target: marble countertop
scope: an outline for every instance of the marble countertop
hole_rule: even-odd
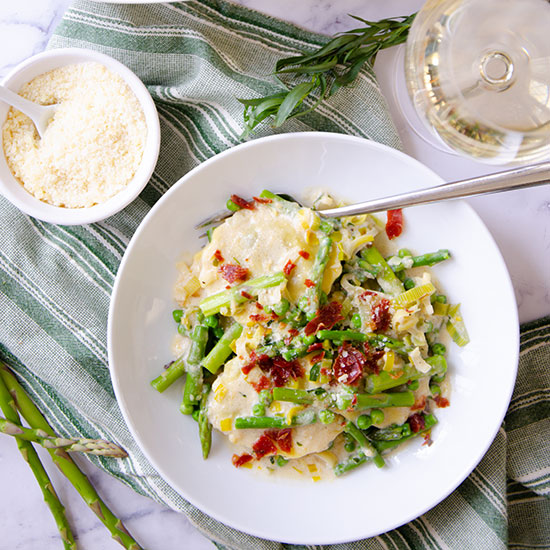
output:
[[[550,314],[550,193],[547,186],[467,200],[487,225],[499,247],[510,272],[516,295],[520,320],[524,322]],[[0,442],[0,508],[4,513],[0,515],[0,549],[21,550],[52,550],[62,547],[56,528],[33,477],[10,438],[1,437]],[[105,500],[143,546],[151,550],[169,550],[185,548],[191,550],[211,550],[215,546],[199,533],[182,514],[174,512],[138,495],[84,460],[78,461]],[[293,22],[314,31],[330,34],[351,28],[355,22],[346,15],[350,13],[370,19],[406,14],[417,10],[422,3],[418,0],[387,0],[383,2],[355,0],[238,0],[242,4]],[[70,0],[21,0],[0,3],[0,80],[14,66],[28,57],[43,50]],[[405,151],[430,167],[447,181],[493,172],[495,168],[436,149],[412,131],[394,97],[395,58],[400,53],[394,49],[381,52],[377,60],[376,71],[404,144]],[[72,487],[54,467],[46,456],[44,461],[62,501],[66,504],[68,516],[82,550],[121,549],[97,519],[83,503]]]

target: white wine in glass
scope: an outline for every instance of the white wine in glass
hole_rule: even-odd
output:
[[[550,3],[545,0],[428,0],[417,15],[410,31],[405,50],[405,77],[409,93],[418,115],[452,149],[481,161],[497,164],[534,162],[550,158]]]

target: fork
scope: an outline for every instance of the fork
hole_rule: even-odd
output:
[[[456,199],[478,195],[495,193],[542,185],[550,183],[550,161],[540,163],[512,169],[500,172],[443,184],[436,186],[381,198],[366,201],[341,207],[316,211],[323,217],[333,218],[371,213]],[[202,228],[215,223],[220,223],[234,213],[230,211],[226,211],[217,213],[196,225],[196,229]]]

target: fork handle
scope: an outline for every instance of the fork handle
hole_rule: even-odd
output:
[[[501,172],[439,185],[433,187],[354,204],[347,206],[319,211],[326,217],[337,217],[371,213],[413,206],[483,194],[495,193],[546,184],[550,183],[550,162],[542,162],[542,163],[521,167]]]

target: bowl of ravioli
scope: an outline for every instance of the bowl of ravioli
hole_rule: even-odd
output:
[[[150,462],[176,491],[204,512],[230,526],[260,537],[302,544],[328,544],[360,539],[386,532],[426,512],[453,491],[475,467],[496,435],[509,401],[517,370],[517,313],[511,283],[499,251],[483,223],[464,201],[404,209],[402,235],[390,240],[385,233],[386,214],[327,222],[317,212],[331,205],[354,202],[441,184],[441,179],[414,159],[384,146],[358,138],[328,133],[298,133],[259,139],[217,155],[185,176],[156,204],[131,240],[116,278],[109,318],[109,360],[115,392],[128,426]],[[225,206],[230,197],[235,214],[205,237],[194,226]],[[448,251],[442,262],[429,268],[412,262],[432,251]],[[330,507],[345,506],[346,514],[334,514],[338,521],[319,522]],[[185,356],[187,374],[162,385],[176,370],[181,356]],[[200,381],[210,392],[195,387],[195,363],[203,374]],[[205,453],[204,427],[214,428]],[[150,385],[160,378],[162,393]],[[500,312],[488,322],[487,312]]]

